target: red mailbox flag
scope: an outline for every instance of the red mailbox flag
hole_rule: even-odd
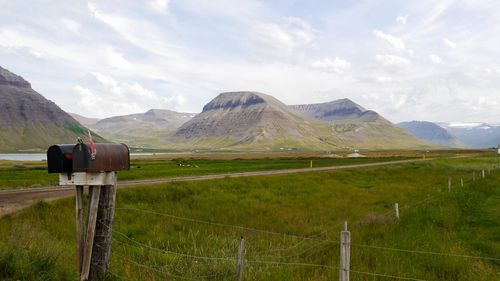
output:
[[[88,142],[89,142],[90,154],[92,155],[90,155],[92,160],[94,160],[96,156],[96,148],[91,135],[90,130],[88,132],[89,137]]]

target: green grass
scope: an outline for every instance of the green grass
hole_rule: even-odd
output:
[[[339,251],[338,239],[342,222],[347,219],[351,233],[351,270],[369,272],[428,280],[499,280],[500,262],[467,258],[409,253],[363,247],[367,245],[457,254],[462,255],[500,257],[500,187],[500,171],[495,170],[483,180],[472,181],[472,170],[488,169],[499,162],[496,157],[454,159],[357,170],[246,178],[228,178],[219,180],[173,183],[118,191],[111,266],[109,280],[184,280],[175,276],[197,280],[235,280],[235,262],[187,258],[161,252],[165,250],[199,256],[236,258],[239,237],[244,235],[246,242],[245,280],[338,280]],[[23,211],[0,219],[0,280],[76,280],[75,269],[74,204],[72,198],[49,203],[41,202]],[[233,225],[239,225],[283,233],[276,235],[234,228],[197,223],[159,215],[168,214]],[[317,264],[334,267],[330,268],[255,263],[250,261]],[[371,276],[352,272],[351,280],[394,280],[389,278]],[[401,218],[399,222],[393,218],[393,205],[397,201],[401,207]],[[447,190],[448,176],[453,179],[452,193]],[[305,239],[284,234],[292,234],[317,238]],[[460,177],[465,179],[465,188],[459,187]],[[136,211],[131,209],[150,210],[159,214]]]
[[[284,159],[243,159],[221,160],[211,160],[207,159],[191,160],[176,159],[172,160],[132,160],[130,171],[124,171],[119,173],[119,180],[129,180],[158,178],[180,176],[186,176],[240,172],[297,168],[307,168],[310,164],[310,160],[313,160],[313,167],[319,167],[356,164],[406,159],[402,157],[378,157],[376,158],[348,159],[322,158]],[[58,174],[47,174],[46,162],[37,162],[33,163],[17,163],[0,165],[0,189],[4,189],[56,185],[58,184]]]

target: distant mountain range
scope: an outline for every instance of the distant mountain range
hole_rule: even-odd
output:
[[[456,122],[452,123],[437,123],[441,126],[447,130],[458,138],[466,145],[471,147],[480,148],[486,148],[497,147],[500,142],[500,124],[476,123],[465,123]]]
[[[75,114],[70,115],[32,89],[30,83],[0,66],[0,151],[11,151],[44,149],[52,143],[74,142],[77,136],[85,136],[88,128],[92,129],[96,141],[108,140],[125,143],[137,147],[186,150],[199,149],[222,150],[327,150],[360,148],[361,149],[392,149],[433,148],[429,143],[458,147],[465,145],[477,147],[493,146],[500,141],[500,126],[481,124],[440,124],[443,128],[428,122],[414,122],[399,124],[404,130],[395,125],[374,111],[368,110],[348,99],[316,104],[286,105],[272,96],[261,93],[244,91],[222,93],[205,105],[201,114],[182,113],[161,109],[153,109],[146,112],[102,119],[90,118]]]
[[[397,127],[374,112],[365,110],[360,106],[349,100],[343,100],[320,104],[287,106],[272,96],[256,92],[229,92],[221,94],[205,105],[202,112],[180,127],[172,137],[167,138],[167,141],[175,145],[210,149],[216,148],[253,149],[325,149],[366,148],[377,149],[421,147],[426,145]]]
[[[45,150],[49,145],[59,143],[75,143],[78,136],[83,137],[87,136],[87,129],[76,120],[60,108],[53,102],[46,99],[31,88],[31,84],[19,76],[1,67],[0,68],[0,151],[13,152],[22,150],[27,151],[34,151]],[[100,136],[93,134],[94,140],[101,142],[105,140]]]
[[[409,122],[403,122],[398,124],[398,126],[419,139],[433,144],[449,147],[465,147],[466,145],[462,142],[455,136],[442,127],[436,124],[431,122],[421,121],[411,121]]]
[[[181,113],[169,110],[161,109],[152,109],[144,113],[133,114],[113,117],[103,119],[87,118],[76,114],[72,114],[73,117],[104,137],[117,142],[126,143],[132,146],[154,148],[164,145],[163,140],[167,137],[175,133],[176,129],[196,115],[192,113]]]

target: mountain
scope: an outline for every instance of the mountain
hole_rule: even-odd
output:
[[[398,124],[399,127],[421,140],[438,145],[450,147],[465,147],[465,145],[456,137],[440,126],[436,124],[431,122],[421,121],[412,121],[408,122],[403,122]]]
[[[334,121],[350,119],[361,119],[365,121],[375,120],[378,116],[376,112],[367,110],[352,101],[348,99],[340,99],[331,102],[312,104],[293,105],[289,106],[294,111],[306,117],[323,121]]]
[[[341,99],[330,102],[313,104],[293,105],[289,107],[295,112],[305,117],[319,120],[328,124],[336,134],[341,134],[344,141],[363,147],[386,149],[389,148],[412,148],[423,147],[428,145],[418,140],[372,110],[368,110],[348,99]]]
[[[88,127],[96,125],[94,124],[101,120],[98,118],[91,118],[87,117],[74,113],[69,113],[71,116],[81,124]]]
[[[98,121],[93,124],[89,124],[89,127],[108,139],[118,142],[123,142],[133,146],[148,147],[157,147],[162,146],[161,140],[174,133],[176,129],[186,122],[193,118],[195,114],[191,113],[181,113],[169,110],[159,109],[152,109],[144,113],[126,115],[107,118]]]
[[[500,144],[500,124],[476,123],[472,123],[457,122],[453,123],[439,123],[440,127],[441,126],[457,137],[462,142],[466,145],[472,147],[478,148],[482,148],[497,147],[498,144]]]
[[[290,107],[271,96],[256,92],[229,92],[221,94],[205,105],[202,112],[180,127],[173,136],[166,140],[173,144],[181,144],[185,147],[208,148],[228,148],[241,149],[246,148],[257,149],[329,149],[354,147],[363,148],[406,148],[424,145],[419,141],[395,127],[384,131],[390,134],[387,138],[376,131],[381,121],[374,119],[373,113],[369,112],[363,113],[361,118],[351,116],[348,123],[341,122],[332,124],[324,120],[311,118],[311,115],[300,114],[310,110],[296,111],[295,107],[312,109],[315,105],[294,106]],[[374,120],[373,127],[369,129],[365,128],[366,120]]]
[[[31,88],[31,84],[19,76],[1,67],[0,68],[0,151],[41,150],[45,150],[49,145],[60,143],[74,143],[77,137],[87,135],[87,129],[67,113],[60,108],[54,103],[46,99]],[[94,141],[105,141],[102,137],[94,134]]]

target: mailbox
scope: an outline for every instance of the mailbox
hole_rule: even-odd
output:
[[[124,144],[95,143],[96,154],[93,160],[92,158],[89,144],[81,143],[73,146],[72,154],[73,158],[73,172],[79,172],[94,173],[127,170],[130,168],[130,157],[129,148]]]
[[[73,157],[72,153],[75,146],[74,144],[60,144],[56,145],[50,146],[47,152],[47,156],[48,172],[51,173],[64,173],[71,174],[73,171],[72,159]]]

